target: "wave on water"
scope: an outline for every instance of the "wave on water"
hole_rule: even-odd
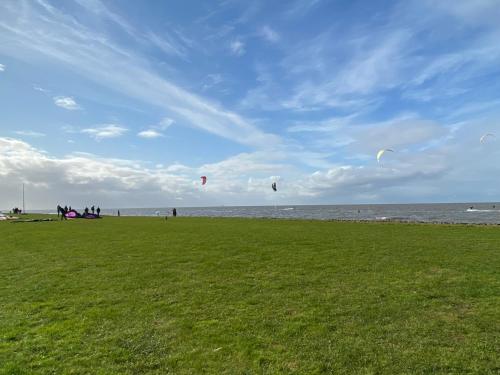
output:
[[[283,208],[282,211],[286,211],[293,210],[295,209],[293,207],[289,207],[287,208]]]
[[[465,211],[467,212],[500,212],[500,210],[488,209],[472,209],[470,208]]]

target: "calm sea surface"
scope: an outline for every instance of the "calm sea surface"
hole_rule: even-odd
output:
[[[351,220],[362,220],[385,221],[392,220],[422,222],[482,223],[489,224],[500,224],[500,203],[455,203],[453,204],[407,204],[355,205],[275,206],[195,207],[177,207],[178,216],[230,217],[266,218],[307,219],[328,220],[332,219]],[[171,215],[172,208],[121,208],[120,213],[124,216],[160,216]],[[107,215],[117,215],[117,209],[103,209],[102,214]]]

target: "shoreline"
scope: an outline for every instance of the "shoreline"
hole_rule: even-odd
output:
[[[394,219],[389,218],[383,219],[359,219],[337,218],[310,218],[288,217],[244,216],[197,216],[191,215],[172,217],[174,216],[156,215],[124,215],[118,216],[117,215],[101,215],[102,218],[157,218],[164,221],[166,216],[167,220],[187,219],[219,219],[223,220],[234,219],[257,220],[290,221],[323,222],[352,223],[373,223],[408,224],[428,225],[459,226],[489,226],[493,227],[500,226],[500,222],[496,223],[478,223],[470,222],[448,221],[436,221],[416,220]],[[56,217],[56,213],[27,213],[22,215],[26,218],[30,216],[45,217],[45,216]],[[76,220],[77,221],[86,219],[70,219],[70,221]],[[8,222],[15,222],[13,219]]]

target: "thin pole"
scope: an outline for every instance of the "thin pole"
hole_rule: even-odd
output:
[[[27,213],[25,211],[25,193],[24,182],[23,184],[23,213]]]

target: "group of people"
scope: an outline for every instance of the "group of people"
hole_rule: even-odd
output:
[[[100,212],[101,212],[99,205],[96,210],[94,204],[90,209],[90,213],[88,207],[85,207],[84,212],[85,215],[89,215],[91,213],[93,215],[97,214],[98,218],[100,216]]]
[[[94,217],[99,218],[101,210],[99,206],[96,209],[94,205],[91,206],[90,211],[88,207],[85,207],[84,212],[83,214],[78,213],[77,211],[70,206],[66,206],[62,207],[63,206],[59,205],[57,207],[57,213],[58,217],[60,216],[61,220],[65,220],[69,217],[81,217],[85,218],[90,217]]]
[[[16,214],[22,214],[22,209],[20,209],[16,207],[12,209],[11,212],[11,213]]]

